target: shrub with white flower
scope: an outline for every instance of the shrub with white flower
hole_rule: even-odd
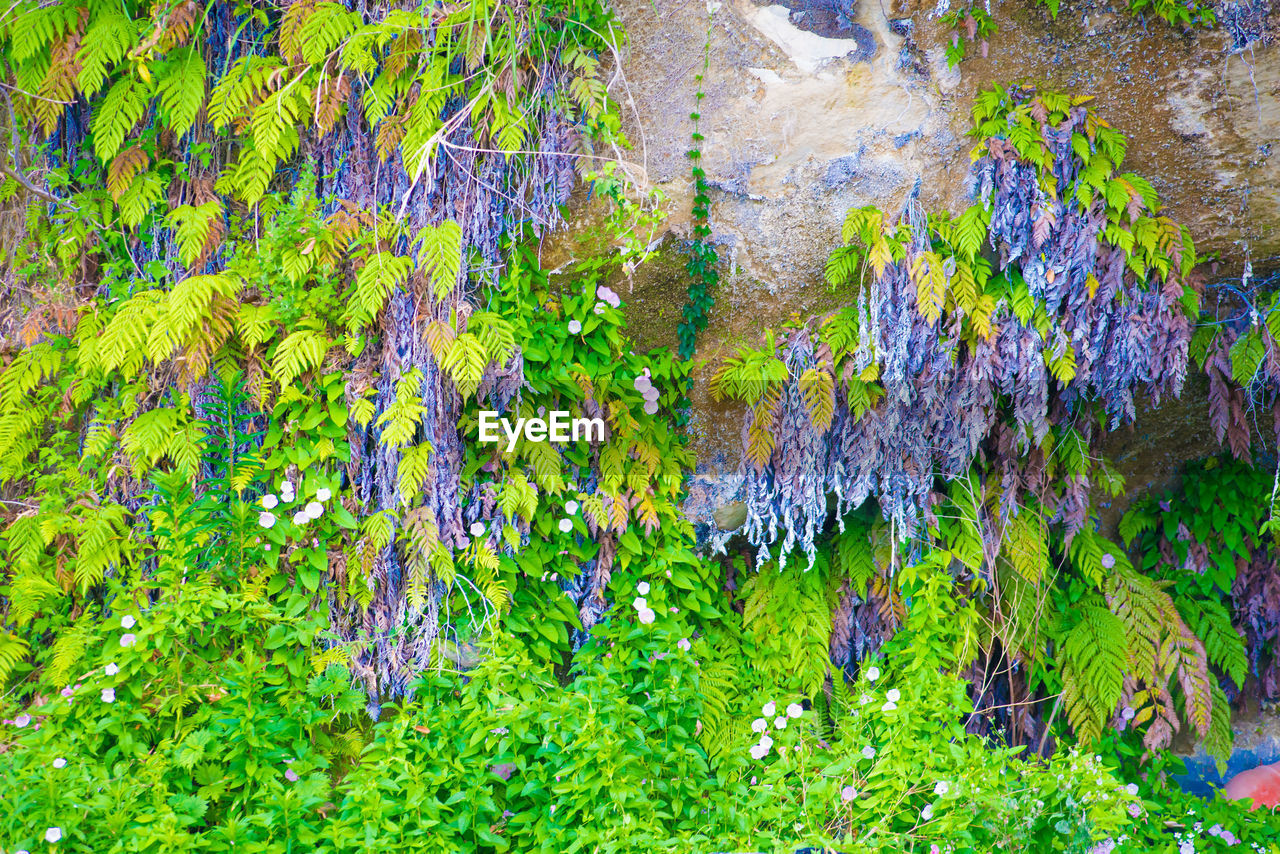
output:
[[[120,638],[120,647],[128,647],[134,645],[136,642],[136,636],[131,633],[126,633]]]
[[[677,647],[682,650],[687,652],[687,651],[691,650],[691,641],[687,638],[681,638],[677,643]]]
[[[322,487],[317,490],[315,497],[319,501],[324,502],[329,500],[332,495],[331,490],[327,487]]]
[[[757,718],[752,724],[752,730],[757,733],[763,734],[767,731],[768,725],[767,721],[763,718]]]
[[[311,520],[319,519],[323,514],[323,505],[317,501],[312,501],[307,504],[304,511]]]
[[[131,629],[136,623],[136,619],[131,615],[125,615],[121,620],[121,627],[125,629]]]
[[[60,769],[66,767],[66,758],[59,757],[53,760],[52,765],[55,769]]]
[[[265,511],[259,514],[259,525],[267,530],[273,527],[277,520],[275,515],[269,512]]]
[[[648,582],[642,581],[637,584],[637,591],[643,596],[648,594],[650,590],[650,586]]]
[[[582,330],[582,325],[578,320],[574,319],[575,320],[570,320],[567,326],[568,332],[573,335],[579,334]]]
[[[118,665],[113,662],[105,666],[104,670],[107,676],[112,676],[116,675],[119,671]]]
[[[787,716],[791,718],[799,718],[803,713],[803,707],[796,703],[788,704],[786,711]]]
[[[943,780],[936,783],[934,790],[935,795],[942,796],[948,792],[950,787],[947,781]]]
[[[44,836],[45,841],[51,844],[59,842],[62,838],[64,836],[60,827],[48,827]]]
[[[758,760],[763,758],[768,754],[774,743],[772,738],[766,734],[762,734],[760,740],[749,749],[749,753],[753,758]]]
[[[572,515],[577,513],[580,505],[578,501],[574,500],[571,500],[566,503],[565,508],[565,513]]]
[[[639,621],[643,624],[652,624],[656,618],[656,612],[647,608],[640,611],[638,617]]]
[[[558,525],[560,532],[567,533],[571,531],[573,527],[572,521],[566,517],[560,520]]]
[[[785,729],[787,725],[787,718],[783,716],[779,716],[775,718],[774,725],[776,729],[781,730]]]
[[[273,509],[277,506],[279,502],[277,498],[274,494],[268,494],[261,499],[261,503],[264,509],[269,510]]]
[[[772,701],[768,701],[762,708],[762,713],[766,718],[774,715],[776,711],[776,704]]]
[[[878,667],[872,666],[866,670],[866,677],[869,682],[873,682],[880,677],[880,671]]]
[[[113,688],[106,688],[101,690],[101,700],[106,703],[113,703],[115,700],[115,692]]]
[[[469,530],[473,537],[480,537],[484,535],[486,529],[484,523],[477,521],[472,523]]]
[[[868,745],[863,748],[861,752],[863,757],[868,760],[872,759],[876,756],[877,750],[872,746]]]

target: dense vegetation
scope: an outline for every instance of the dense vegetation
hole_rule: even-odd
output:
[[[615,279],[647,258],[658,213],[617,157],[627,146],[602,73],[622,37],[606,8],[590,0],[352,9],[337,3],[18,3],[0,20],[6,107],[20,158],[5,170],[4,359],[0,380],[0,852],[789,850],[815,844],[851,851],[1175,851],[1278,847],[1280,818],[1182,794],[1172,780],[1174,732],[1189,732],[1220,756],[1229,749],[1231,701],[1280,695],[1272,474],[1224,456],[1190,467],[1176,492],[1137,501],[1112,542],[1095,529],[1097,502],[1121,484],[1093,444],[1147,395],[1177,395],[1188,370],[1208,371],[1219,435],[1241,459],[1255,450],[1246,412],[1275,402],[1277,314],[1255,310],[1202,326],[1194,245],[1140,176],[1121,171],[1126,141],[1079,98],[1019,87],[983,92],[973,112],[980,199],[965,213],[852,211],[827,273],[849,307],[779,332],[716,369],[715,390],[748,403],[746,536],[702,538],[679,510],[694,461],[681,431],[694,347],[718,280],[696,125],[690,297],[678,351],[635,352]],[[557,222],[579,175],[612,203],[611,254],[544,270],[536,239]],[[565,445],[477,443],[480,411],[526,416],[557,409],[607,421],[604,440]]]

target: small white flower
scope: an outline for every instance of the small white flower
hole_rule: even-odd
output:
[[[473,537],[479,537],[484,535],[486,529],[484,523],[477,521],[471,524],[470,528],[470,532]]]
[[[772,738],[769,735],[765,734],[761,737],[759,744],[764,748],[766,752],[771,749],[774,743]]]
[[[870,702],[871,698],[868,694],[862,694],[859,699],[859,705],[864,706]]]
[[[574,319],[569,322],[567,327],[570,334],[576,335],[580,333],[582,329],[582,325],[578,320]]]
[[[1126,786],[1126,791],[1129,795],[1136,796],[1139,791],[1139,787],[1135,784],[1131,783]]]
[[[128,647],[133,645],[136,641],[136,636],[131,633],[126,633],[120,638],[120,647]]]
[[[652,387],[651,380],[646,375],[641,375],[636,377],[633,383],[634,388],[642,394]]]
[[[649,582],[642,581],[637,584],[637,591],[642,595],[648,595],[650,588]]]
[[[762,734],[767,731],[768,723],[764,718],[757,718],[752,724],[752,730],[757,733]]]
[[[566,518],[560,520],[558,526],[560,531],[564,533],[570,532],[573,528],[573,524],[571,520]]]
[[[755,744],[748,750],[752,758],[758,760],[763,758],[767,754],[768,749],[759,744]]]
[[[762,714],[766,717],[772,717],[776,711],[776,704],[772,701],[770,701],[762,707]]]
[[[279,504],[277,497],[271,493],[262,498],[261,505],[267,510],[273,509]]]
[[[880,677],[880,671],[878,667],[872,666],[866,672],[866,677],[869,682],[873,682]]]
[[[296,525],[303,525],[311,519],[304,510],[295,513],[293,517],[293,523]]]
[[[786,712],[787,716],[793,718],[799,718],[803,713],[803,707],[796,703],[793,703],[787,706]]]
[[[574,500],[569,500],[565,506],[565,512],[571,515],[577,513],[580,505],[578,501]]]
[[[113,662],[106,665],[105,670],[106,675],[111,676],[116,675],[119,671],[118,666]]]
[[[125,615],[121,620],[121,627],[125,629],[130,629],[135,625],[136,621],[132,615]]]
[[[932,818],[934,809],[933,804],[929,804],[922,810],[921,815],[926,822]]]
[[[61,840],[63,835],[60,827],[49,827],[46,831],[44,837],[46,842],[51,843],[55,843]]]
[[[597,302],[594,308],[594,313],[599,316],[605,312],[606,307],[603,302]]]
[[[316,491],[316,499],[322,502],[330,500],[332,494],[330,489],[326,487],[322,487]]]
[[[633,600],[633,607],[638,611],[646,609],[648,607],[646,598],[638,597]]]
[[[60,757],[53,760],[52,764],[55,769],[60,769],[66,766],[66,762],[65,758]]]
[[[643,409],[644,412],[649,415],[655,415],[659,409],[658,401],[650,400],[645,402]]]
[[[876,750],[873,746],[867,745],[862,750],[862,756],[868,760],[873,759],[876,755]]]
[[[647,608],[639,612],[639,621],[643,624],[652,624],[656,618],[655,612],[651,609]]]
[[[290,480],[284,480],[281,485],[281,491],[287,493],[292,493],[294,490],[294,486]]]
[[[115,700],[115,692],[113,688],[107,688],[101,690],[101,698],[104,703],[113,703]]]
[[[265,551],[269,552],[273,549],[270,543],[263,545],[264,552]]]
[[[317,501],[313,501],[306,504],[305,511],[309,518],[314,519],[319,519],[323,514],[323,505]]]
[[[882,707],[881,710],[885,712],[896,710],[897,706],[894,702],[890,701],[885,703]]]
[[[779,730],[785,729],[787,724],[787,719],[783,716],[779,716],[775,719],[774,724],[775,728]]]
[[[276,517],[272,513],[265,511],[259,515],[259,525],[264,528],[269,528],[273,527],[276,521]]]
[[[949,783],[944,780],[937,783],[934,788],[935,795],[940,796],[945,795],[949,790]]]
[[[690,640],[686,638],[681,638],[677,643],[677,647],[684,651],[689,651],[691,648],[691,644]]]
[[[892,703],[896,703],[900,698],[900,693],[898,689],[894,688],[886,692],[886,699]]]

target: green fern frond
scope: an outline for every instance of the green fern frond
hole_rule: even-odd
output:
[[[109,162],[120,149],[126,136],[138,122],[146,111],[151,95],[150,85],[140,80],[132,77],[124,77],[115,83],[94,111],[91,123],[95,154],[104,164]]]

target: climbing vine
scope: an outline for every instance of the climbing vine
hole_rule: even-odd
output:
[[[682,320],[677,330],[677,352],[682,359],[691,359],[695,352],[697,336],[706,326],[715,300],[713,291],[719,280],[718,255],[711,241],[710,212],[710,190],[702,163],[702,143],[706,140],[699,130],[704,97],[703,82],[710,65],[710,50],[714,13],[709,11],[702,69],[696,76],[695,109],[690,115],[693,126],[688,156],[692,164],[691,172],[693,180],[692,227],[692,238],[689,244],[686,271],[689,277],[688,297],[682,312]]]

